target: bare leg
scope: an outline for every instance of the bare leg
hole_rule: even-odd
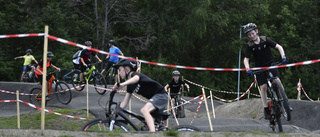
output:
[[[150,113],[152,110],[157,109],[149,102],[147,102],[141,109],[140,111],[143,115],[145,119],[148,126],[150,132],[155,132],[154,120]]]
[[[23,78],[23,77],[25,73],[25,71],[23,71],[21,77],[20,81],[21,80],[22,82]]]
[[[261,98],[261,102],[262,100],[263,106],[264,108],[268,107],[267,98],[267,84],[264,84],[260,86],[260,90],[261,94],[260,92]]]

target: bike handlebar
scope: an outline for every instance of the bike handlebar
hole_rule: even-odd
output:
[[[264,69],[253,71],[251,71],[255,74],[257,74],[263,72],[268,71],[272,69],[275,69],[273,68],[267,68],[269,69]],[[279,62],[274,63],[270,64],[273,66],[278,66],[283,64]]]

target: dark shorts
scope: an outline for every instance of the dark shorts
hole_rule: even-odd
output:
[[[79,64],[80,70],[81,72],[85,72],[85,71],[87,67],[82,64]],[[89,66],[90,63],[91,65],[91,62],[89,61],[84,62]]]
[[[260,86],[267,83],[267,79],[269,76],[268,71],[263,71],[265,72],[258,73],[256,76],[259,87]],[[270,69],[272,70],[268,70],[272,73],[273,77],[274,77],[278,76],[276,77],[281,78],[280,74],[278,70],[279,69]]]
[[[107,73],[111,67],[116,63],[114,62],[108,61],[106,64],[105,68],[104,68]],[[117,71],[115,71],[115,74],[117,74]]]
[[[35,77],[37,82],[41,82],[39,83],[42,84],[42,75],[37,75],[36,73]],[[47,82],[52,76],[52,74],[48,75],[46,77]]]
[[[31,68],[30,64],[28,65],[23,65],[23,72],[27,72],[29,67],[30,68]]]
[[[74,68],[78,70],[81,70],[81,68],[80,64],[78,64],[72,63],[74,64]]]
[[[162,93],[164,92],[156,94],[147,102],[153,103],[152,104],[159,110],[165,109],[168,103],[168,97],[167,93]]]

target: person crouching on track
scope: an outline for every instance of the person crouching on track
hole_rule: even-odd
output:
[[[120,105],[120,107],[124,108],[126,107],[133,92],[134,92],[141,95],[149,100],[140,110],[140,111],[143,115],[145,119],[149,129],[149,131],[154,132],[155,132],[155,130],[154,121],[152,115],[150,113],[155,110],[161,110],[165,109],[166,106],[168,101],[168,97],[167,93],[162,85],[149,77],[136,71],[138,65],[137,62],[129,60],[120,60],[114,67],[118,69],[119,70],[119,74],[122,79],[127,79],[125,82],[121,83],[116,83],[113,88],[113,90],[116,90],[120,88],[120,87],[127,86],[127,92],[123,100]]]

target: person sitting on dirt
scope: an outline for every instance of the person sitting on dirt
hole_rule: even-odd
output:
[[[32,54],[32,50],[31,49],[27,49],[26,51],[26,55],[13,58],[15,59],[15,60],[19,58],[24,58],[23,70],[20,81],[21,82],[23,81],[23,77],[24,75],[27,71],[28,67],[31,67],[31,69],[35,69],[33,68],[35,67],[31,66],[31,62],[34,61],[37,65],[38,63],[36,59],[35,59],[33,55],[30,54]]]
[[[122,83],[116,83],[113,88],[113,90],[117,90],[121,87],[127,86],[127,92],[123,100],[120,105],[120,107],[124,108],[126,107],[133,92],[134,92],[141,95],[149,100],[140,110],[145,119],[149,129],[149,131],[154,132],[155,132],[155,130],[154,121],[152,115],[150,113],[155,110],[164,110],[166,106],[168,101],[168,97],[167,93],[162,85],[154,80],[143,74],[138,72],[136,72],[138,65],[136,61],[127,60],[123,59],[113,66],[119,70],[119,74],[122,79],[126,79],[126,81]]]
[[[248,43],[247,43],[245,56],[244,61],[244,65],[247,70],[247,72],[248,76],[252,76],[255,74],[250,70],[249,60],[251,53],[253,54],[255,61],[255,66],[258,67],[264,67],[271,66],[271,64],[275,62],[271,52],[270,48],[274,48],[278,50],[281,56],[282,60],[282,64],[286,64],[287,62],[284,50],[282,46],[278,44],[274,41],[270,39],[265,36],[259,36],[258,33],[257,25],[253,23],[248,23],[248,24],[244,26],[244,32],[247,36],[250,39]],[[267,76],[265,73],[261,73],[256,75],[258,84],[261,92],[260,92],[262,103],[263,103],[265,119],[270,119],[271,117],[270,111],[268,107],[267,96]],[[279,69],[270,69],[271,73],[276,77],[281,78],[280,74],[278,70]]]
[[[90,55],[92,55],[97,59],[98,59],[99,62],[102,62],[98,56],[97,57],[96,53],[90,50],[86,49],[85,49],[81,51],[79,62],[80,66],[80,72],[81,70],[80,77],[80,81],[82,81],[81,84],[85,83],[83,81],[83,76],[86,69],[87,68],[89,67],[88,64],[91,64],[90,57]],[[86,41],[84,44],[89,48],[93,47],[92,46],[92,42],[90,41]]]
[[[36,76],[36,80],[42,84],[43,67],[44,63],[43,65],[43,59],[41,59],[36,68],[36,73],[35,71]],[[46,66],[48,67],[50,66],[50,67],[59,71],[60,71],[60,68],[57,67],[51,63],[51,61],[54,55],[51,51],[48,51],[47,54],[47,62]],[[51,98],[51,97],[46,95],[48,95],[48,88],[47,89],[47,90],[45,94],[46,96],[46,100],[50,100]],[[46,82],[53,76],[51,75],[47,75],[46,78]],[[47,88],[48,86],[49,87],[48,83],[47,84]]]
[[[185,93],[191,92],[190,91],[189,85],[180,79],[180,72],[177,70],[176,70],[172,72],[172,76],[173,78],[167,83],[165,87],[164,87],[167,92],[168,92],[168,88],[170,88],[170,93],[175,93],[175,94],[180,92],[182,86],[186,86],[187,87],[187,91]],[[175,100],[175,95],[170,95],[171,99],[171,104],[174,104]]]

